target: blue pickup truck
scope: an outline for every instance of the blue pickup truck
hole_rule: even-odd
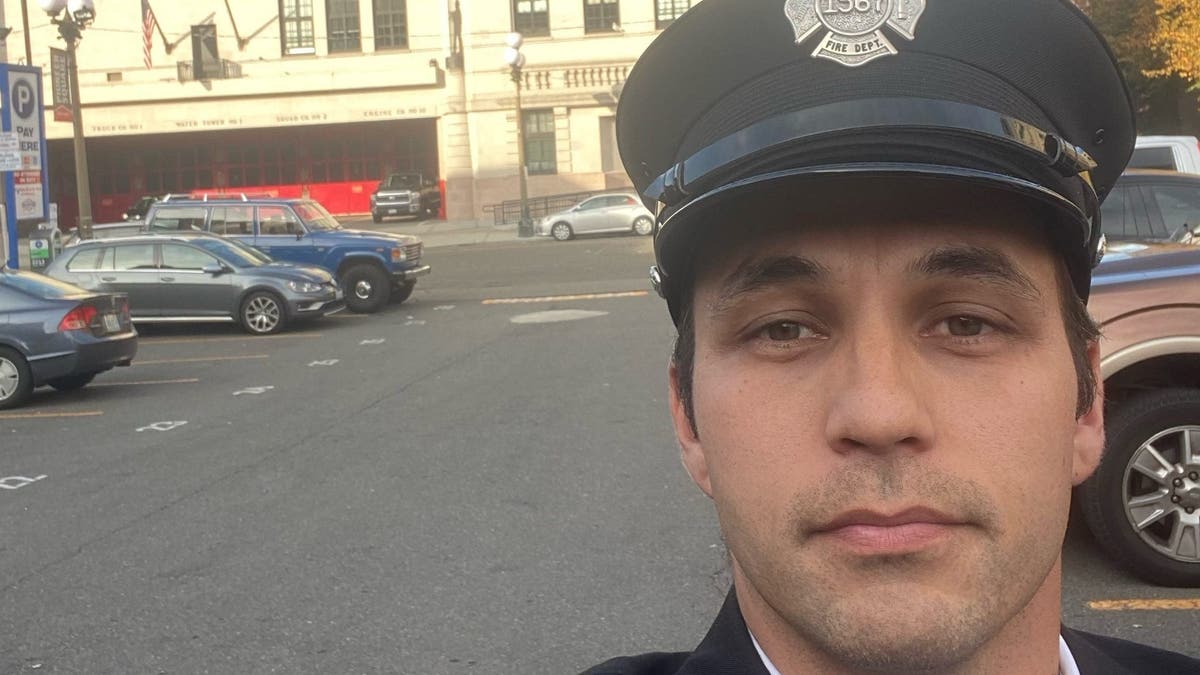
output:
[[[345,292],[347,306],[353,311],[366,313],[377,312],[389,302],[402,302],[410,297],[418,278],[430,274],[431,266],[422,264],[423,244],[419,238],[406,235],[346,229],[318,203],[309,199],[255,198],[185,198],[169,197],[152,205],[146,216],[145,229],[152,231],[204,231],[237,239],[255,247],[277,260],[315,265],[325,268],[336,276]]]

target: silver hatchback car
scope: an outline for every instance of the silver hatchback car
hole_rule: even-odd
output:
[[[654,217],[633,194],[608,194],[589,198],[566,210],[546,216],[537,225],[535,231],[539,236],[549,236],[559,241],[569,240],[578,235],[600,233],[630,232],[642,236],[652,235],[654,228]]]

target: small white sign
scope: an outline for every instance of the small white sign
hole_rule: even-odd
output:
[[[0,171],[7,172],[18,171],[22,170],[22,157],[20,147],[20,140],[17,132],[0,132]]]

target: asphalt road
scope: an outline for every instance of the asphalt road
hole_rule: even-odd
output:
[[[136,365],[100,376],[91,388],[69,395],[41,390],[31,405],[0,418],[0,514],[0,673],[572,673],[614,654],[691,647],[702,637],[723,596],[726,581],[721,542],[711,508],[680,468],[667,417],[664,374],[672,333],[661,302],[645,293],[651,243],[644,238],[612,237],[559,244],[547,241],[431,249],[425,258],[435,268],[409,302],[374,316],[338,315],[273,338],[250,338],[231,327],[146,330]],[[1197,598],[1197,591],[1152,588],[1111,567],[1083,531],[1073,530],[1068,542],[1064,612],[1067,623],[1200,655],[1197,611],[1098,611],[1088,604],[1100,600]],[[566,322],[537,312],[587,312]]]

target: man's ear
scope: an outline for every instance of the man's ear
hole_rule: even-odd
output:
[[[1090,477],[1100,463],[1105,443],[1104,416],[1104,386],[1100,371],[1100,350],[1098,342],[1092,341],[1087,348],[1088,363],[1096,383],[1095,392],[1090,409],[1077,419],[1074,437],[1073,467],[1073,484],[1078,485]]]
[[[711,484],[707,464],[699,438],[688,416],[680,393],[679,374],[676,364],[672,361],[669,369],[671,414],[677,438],[681,448],[681,458],[685,468],[694,482],[707,496],[712,497]]]

